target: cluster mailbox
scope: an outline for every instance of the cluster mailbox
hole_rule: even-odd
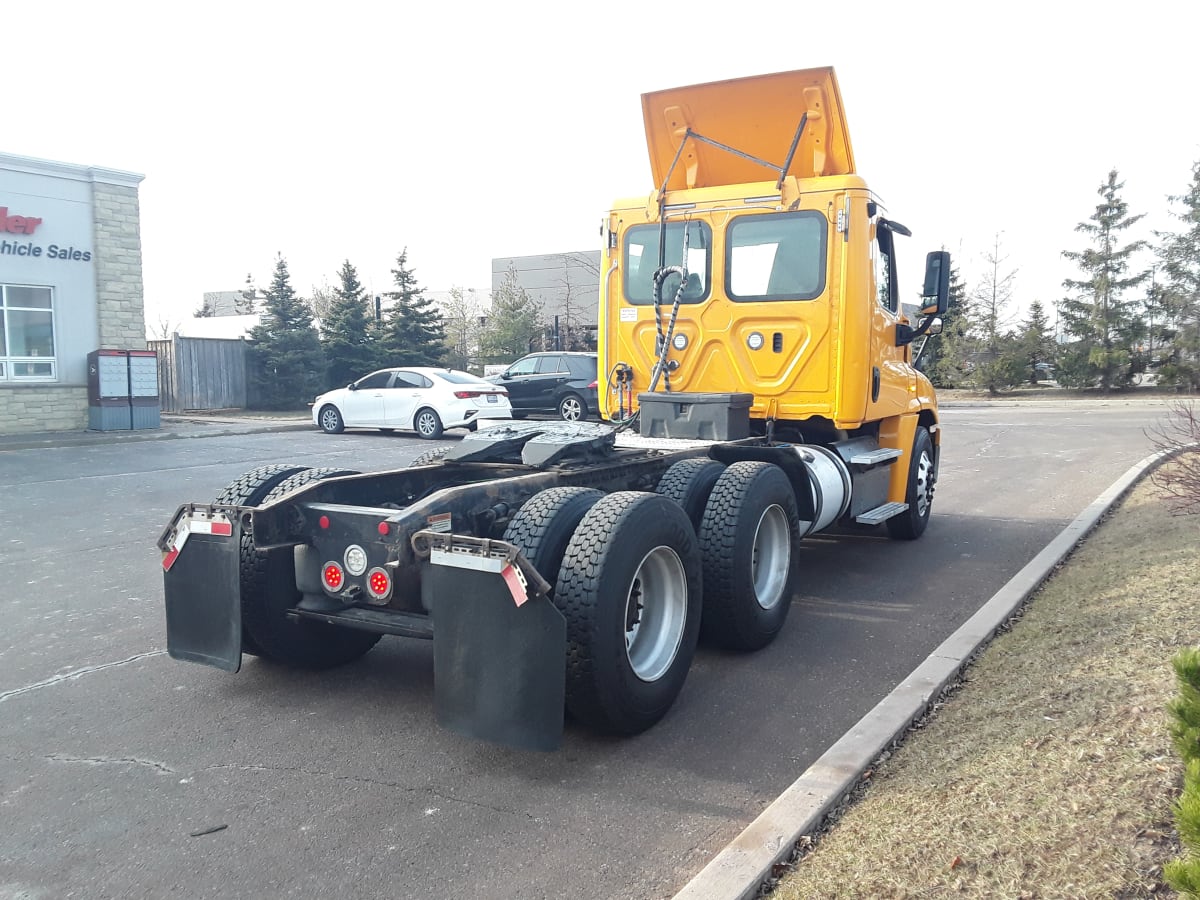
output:
[[[156,351],[141,350],[102,349],[88,353],[89,430],[102,431],[125,430],[156,428],[160,426],[160,410]]]

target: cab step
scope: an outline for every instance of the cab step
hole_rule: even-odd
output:
[[[856,516],[855,521],[860,524],[871,525],[877,525],[908,510],[909,504],[905,502],[889,502]]]
[[[880,448],[875,450],[855,454],[848,459],[850,464],[862,466],[873,466],[886,462],[890,462],[902,456],[903,450],[892,448]]]

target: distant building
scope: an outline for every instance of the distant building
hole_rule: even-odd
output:
[[[555,315],[560,318],[560,323],[564,328],[569,317],[572,327],[594,332],[597,326],[600,265],[600,250],[585,250],[532,256],[497,258],[492,261],[492,292],[501,287],[510,268],[515,270],[518,282],[531,296],[542,304],[544,324],[552,327]]]
[[[252,290],[204,292],[201,308],[203,316],[236,316],[249,314],[257,309],[258,302],[261,298]]]
[[[260,323],[260,313],[244,315],[223,314],[199,317],[189,317],[175,326],[173,334],[179,337],[221,339],[242,339],[247,337],[250,331]]]

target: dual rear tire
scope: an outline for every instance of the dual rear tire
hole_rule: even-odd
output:
[[[691,664],[700,628],[701,562],[694,531],[682,509],[675,502],[655,494],[632,492],[607,494],[587,488],[555,488],[540,493],[523,506],[507,528],[505,539],[521,549],[537,570],[553,585],[552,599],[567,623],[566,706],[575,718],[602,732],[637,734],[661,719],[677,698]]]
[[[380,635],[316,622],[291,620],[287,614],[301,599],[295,580],[294,558],[291,548],[279,548],[263,551],[256,549],[251,535],[242,532],[240,548],[240,585],[243,652],[297,668],[323,669],[345,664],[364,655],[379,641]],[[253,470],[229,485],[219,494],[216,502],[252,506],[273,502],[313,481],[355,473],[348,470],[286,466],[266,466]]]
[[[759,462],[736,463],[728,467],[709,460],[686,460],[667,470],[656,493],[624,492],[606,494],[590,488],[562,487],[545,490],[524,504],[508,525],[504,538],[519,549],[553,588],[552,599],[567,623],[566,707],[574,717],[599,732],[637,734],[662,719],[681,692],[702,631],[715,644],[741,650],[758,649],[771,641],[783,626],[791,600],[793,546],[798,537],[798,515],[791,485],[779,467]]]

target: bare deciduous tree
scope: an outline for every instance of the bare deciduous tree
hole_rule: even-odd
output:
[[[1145,432],[1157,450],[1172,454],[1175,458],[1153,471],[1150,479],[1166,500],[1173,515],[1200,514],[1200,413],[1194,400],[1177,400],[1170,401],[1164,418]]]

